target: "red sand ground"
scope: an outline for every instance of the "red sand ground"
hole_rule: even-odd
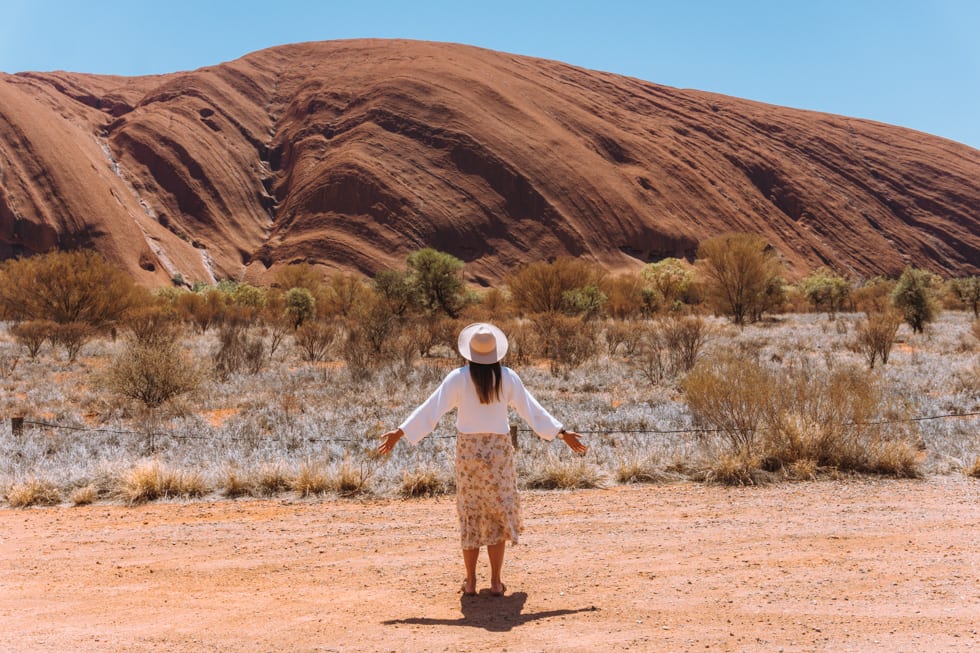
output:
[[[918,481],[858,481],[787,484],[761,488],[729,488],[687,484],[524,494],[526,531],[521,545],[508,551],[506,598],[483,595],[463,600],[458,591],[461,572],[452,496],[425,500],[314,501],[258,500],[0,511],[0,651],[8,651],[960,651],[978,650],[980,639],[980,481],[951,476]]]

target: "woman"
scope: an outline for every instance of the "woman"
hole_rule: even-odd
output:
[[[469,364],[450,373],[432,395],[396,429],[383,434],[379,452],[387,455],[403,436],[414,445],[432,431],[441,417],[452,408],[457,410],[456,476],[457,506],[466,576],[462,591],[466,595],[476,595],[476,566],[481,546],[486,546],[491,568],[490,595],[501,596],[507,590],[500,577],[507,541],[517,543],[522,526],[513,457],[513,447],[509,436],[508,407],[513,407],[541,438],[550,441],[559,436],[575,453],[584,453],[587,448],[580,441],[578,434],[568,431],[543,408],[525,388],[518,374],[499,364],[509,348],[507,338],[499,328],[485,323],[475,323],[463,329],[458,337],[458,350]]]

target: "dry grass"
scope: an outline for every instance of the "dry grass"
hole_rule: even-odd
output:
[[[302,497],[308,497],[323,494],[329,491],[335,486],[329,474],[318,461],[308,461],[301,465],[299,471],[289,482],[290,489],[296,492]]]
[[[55,485],[47,480],[33,478],[26,481],[14,484],[8,490],[6,494],[6,500],[11,507],[18,508],[24,508],[32,506],[50,506],[59,504],[61,500],[61,493]]]
[[[761,469],[763,463],[759,458],[743,453],[724,453],[701,473],[703,482],[737,486],[765,485],[774,479],[771,474]]]
[[[974,461],[971,467],[966,470],[966,474],[971,477],[980,479],[980,455]]]
[[[343,496],[353,496],[370,492],[370,480],[371,476],[366,462],[356,466],[349,456],[344,459],[342,463],[334,469],[329,479],[329,489]]]
[[[646,483],[654,484],[675,482],[686,478],[683,474],[662,469],[654,457],[641,458],[636,456],[631,456],[619,461],[614,470],[613,477],[616,482],[623,484]]]
[[[435,468],[426,467],[410,471],[403,471],[401,482],[398,489],[400,495],[406,497],[425,497],[446,494],[454,490],[454,481],[441,471]]]
[[[75,489],[71,493],[69,499],[74,506],[80,506],[89,505],[95,502],[99,497],[99,491],[96,484],[92,483]]]
[[[280,463],[272,463],[261,466],[256,475],[254,486],[259,494],[265,496],[273,496],[288,490],[292,487],[293,481],[289,472],[284,464]]]
[[[240,470],[234,467],[229,467],[225,472],[221,489],[223,496],[230,498],[236,498],[246,496],[254,496],[257,492],[257,488],[254,480]]]
[[[528,488],[539,489],[581,489],[603,487],[605,479],[604,474],[596,465],[590,464],[582,457],[563,457],[550,453],[534,467],[525,483]]]
[[[135,504],[167,498],[193,498],[202,496],[209,491],[201,474],[191,471],[175,469],[157,460],[150,460],[142,463],[124,473],[119,480],[116,494],[124,501],[130,504]]]

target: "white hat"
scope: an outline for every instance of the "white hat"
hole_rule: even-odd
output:
[[[469,361],[482,364],[491,364],[499,362],[505,355],[508,349],[508,340],[504,333],[497,327],[487,323],[474,323],[464,328],[460,333],[458,340],[458,349],[462,356]]]

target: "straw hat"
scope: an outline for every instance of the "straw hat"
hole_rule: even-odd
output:
[[[497,327],[487,323],[474,323],[464,328],[460,333],[458,340],[458,349],[462,356],[469,361],[482,364],[491,364],[499,362],[505,355],[508,349],[508,340],[504,333]]]

